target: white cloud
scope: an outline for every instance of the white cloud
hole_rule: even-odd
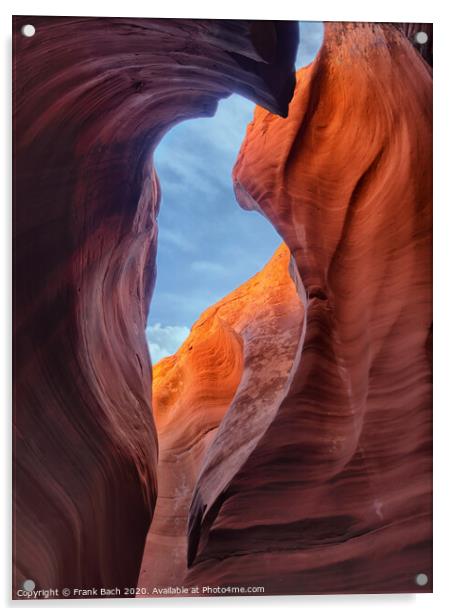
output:
[[[190,331],[188,327],[182,326],[163,326],[160,322],[147,327],[146,334],[152,361],[154,365],[163,358],[175,353],[187,337]]]

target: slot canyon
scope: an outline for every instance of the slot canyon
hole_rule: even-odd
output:
[[[427,24],[325,23],[323,43],[313,62],[295,73],[294,63],[299,41],[297,22],[267,21],[46,17],[13,18],[14,81],[13,214],[14,241],[13,592],[29,578],[40,588],[144,587],[189,586],[263,586],[267,594],[431,592],[432,579],[432,27]],[[144,332],[155,283],[161,186],[152,163],[155,148],[172,126],[186,119],[214,115],[219,100],[234,92],[257,104],[231,177],[239,206],[265,216],[284,241],[260,272],[202,313],[179,350],[152,368]],[[427,31],[430,43],[417,50],[415,32]],[[21,26],[33,22],[37,35],[24,39]],[[429,577],[422,588],[414,581],[420,572]]]

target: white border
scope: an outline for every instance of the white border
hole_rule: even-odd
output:
[[[11,238],[11,164],[10,160],[11,126],[11,14],[168,17],[188,17],[323,20],[434,22],[434,326],[435,330],[434,345],[434,595],[393,595],[229,598],[213,599],[125,600],[49,601],[34,603],[35,609],[83,609],[83,613],[93,613],[100,609],[145,609],[163,613],[173,613],[175,609],[190,613],[208,610],[241,612],[256,611],[260,614],[272,614],[280,607],[290,613],[341,614],[377,614],[389,608],[405,614],[450,613],[449,584],[449,529],[451,522],[451,492],[449,474],[450,425],[451,407],[449,403],[450,359],[451,278],[449,273],[451,233],[451,196],[449,172],[451,141],[449,117],[451,112],[450,55],[451,22],[449,9],[440,0],[375,0],[370,4],[347,0],[317,2],[282,0],[265,4],[261,1],[228,0],[222,3],[195,0],[154,3],[147,1],[126,0],[123,4],[84,0],[62,2],[42,0],[38,3],[30,1],[3,2],[0,24],[3,36],[4,66],[2,129],[1,134],[7,137],[1,150],[4,196],[1,231],[3,255],[0,261],[1,283],[4,292],[0,303],[2,351],[0,373],[4,416],[2,459],[5,491],[0,510],[2,525],[2,554],[0,575],[3,605],[21,611],[30,609],[32,603],[10,602],[10,572],[11,428],[10,424],[11,392]]]

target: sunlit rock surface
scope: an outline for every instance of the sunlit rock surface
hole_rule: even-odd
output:
[[[14,446],[14,555],[13,596],[26,578],[34,580],[37,588],[135,587],[156,496],[157,440],[150,406],[151,370],[145,335],[148,307],[154,284],[159,189],[151,155],[161,136],[175,123],[188,118],[214,114],[218,99],[237,92],[277,113],[285,114],[294,86],[294,61],[299,30],[295,22],[26,17],[13,19],[14,72]],[[31,22],[37,30],[33,38],[22,37],[20,27]]]
[[[244,437],[232,407],[208,452],[195,489],[189,524],[189,582],[205,585],[263,585],[268,593],[430,592],[432,575],[431,516],[431,304],[432,88],[431,69],[400,30],[392,25],[326,24],[324,44],[313,64],[298,72],[296,91],[285,121],[258,107],[234,169],[235,192],[242,207],[260,210],[280,232],[295,259],[305,305],[305,337],[301,339],[289,388],[259,439],[249,439],[245,456],[222,445]],[[426,573],[430,582],[422,588],[414,584],[417,573]],[[263,397],[258,404],[263,415],[266,405]]]
[[[159,441],[158,485],[159,489],[155,514],[148,537],[139,584],[151,593],[155,587],[183,585],[186,573],[187,533],[187,518],[195,483],[202,465],[207,460],[223,464],[225,473],[233,474],[265,431],[284,396],[302,331],[303,309],[289,270],[290,255],[286,246],[282,245],[262,271],[203,313],[192,329],[190,335],[176,354],[159,362],[153,369],[153,405]]]

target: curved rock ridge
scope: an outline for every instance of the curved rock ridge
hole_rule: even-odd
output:
[[[241,460],[252,450],[254,441],[264,433],[288,386],[287,382],[302,332],[303,308],[290,272],[290,253],[283,243],[268,263],[259,273],[203,313],[176,354],[160,361],[153,369],[153,406],[159,441],[158,495],[155,513],[148,536],[139,583],[151,595],[163,587],[183,585],[187,571],[187,520],[194,487],[202,466],[209,459],[212,443],[214,459],[218,456],[227,468],[238,451]]]
[[[146,587],[148,594],[152,594],[154,588],[182,585],[186,569],[186,532],[187,516],[193,488],[204,453],[232,399],[242,376],[243,364],[242,339],[221,317],[213,314],[198,326],[194,326],[190,336],[175,355],[160,361],[153,369],[153,410],[157,428],[159,448],[158,477],[158,494],[153,521],[148,535],[138,587]]]
[[[398,28],[392,25],[327,23],[322,48],[312,64],[298,72],[296,89],[286,120],[257,108],[234,169],[235,194],[243,208],[260,210],[278,230],[292,253],[298,277],[298,287],[305,309],[305,335],[301,336],[293,371],[281,402],[269,414],[265,431],[250,439],[244,456],[223,445],[243,438],[233,404],[209,449],[199,475],[190,513],[188,584],[262,586],[269,593],[431,592],[432,585],[431,500],[431,336],[432,84],[431,69]],[[423,588],[414,583],[418,573],[426,573],[429,581]],[[255,407],[265,417],[265,399],[260,397]]]
[[[285,114],[294,86],[294,65],[299,29],[294,22],[172,20],[21,16],[13,19],[14,73],[14,492],[14,595],[25,579],[34,579],[37,588],[136,587],[146,536],[156,497],[157,441],[150,408],[151,370],[144,330],[154,282],[159,191],[158,180],[152,166],[152,152],[164,132],[182,119],[213,114],[218,100],[236,91],[277,113]],[[36,36],[24,38],[19,31],[27,23],[35,24]]]

